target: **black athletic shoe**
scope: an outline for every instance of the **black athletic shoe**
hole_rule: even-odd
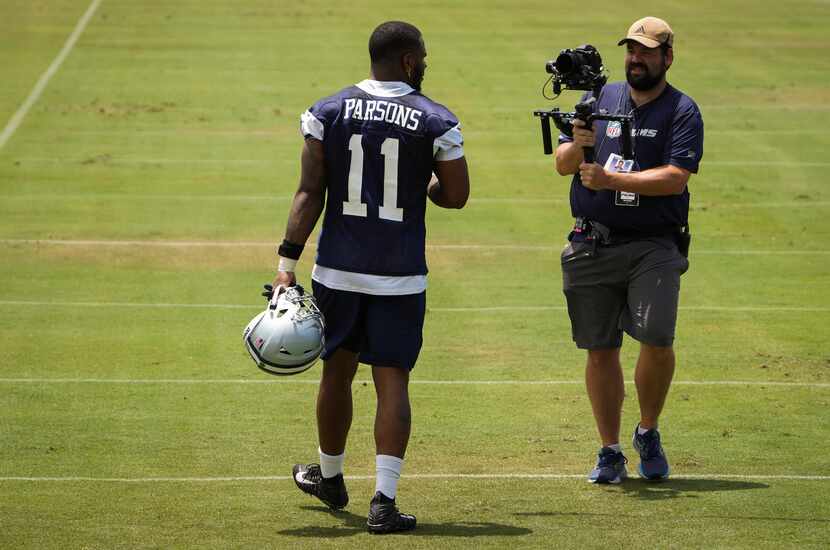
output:
[[[377,534],[383,534],[411,530],[416,527],[416,516],[400,513],[395,504],[395,499],[390,499],[378,490],[371,501],[367,522],[367,529],[370,533]]]
[[[298,488],[302,491],[316,497],[333,510],[343,509],[348,503],[348,495],[342,474],[337,475],[331,478],[323,478],[319,464],[296,464],[292,470],[292,476]]]

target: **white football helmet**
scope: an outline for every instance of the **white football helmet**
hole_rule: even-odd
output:
[[[313,365],[323,350],[323,338],[324,324],[322,315],[313,298],[298,285],[287,288],[277,287],[266,309],[255,317],[246,327],[243,333],[243,340],[249,353],[259,367],[268,373],[280,375],[291,375],[306,371]]]

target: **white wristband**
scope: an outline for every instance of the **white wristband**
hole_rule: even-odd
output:
[[[283,272],[294,272],[298,261],[293,259],[282,257],[280,255],[279,260],[278,271]]]

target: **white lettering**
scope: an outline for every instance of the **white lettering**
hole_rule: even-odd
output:
[[[401,106],[401,108],[399,109],[394,122],[397,126],[405,127],[411,108]]]
[[[350,98],[345,100],[345,110],[344,119],[346,119],[350,118],[350,115],[355,106],[355,104],[357,100],[353,98]]]
[[[385,122],[396,125],[409,130],[417,130],[424,112],[397,103],[381,100],[366,100],[359,98],[346,98],[344,106],[344,119]]]
[[[364,120],[372,120],[374,115],[376,101],[372,100],[366,101],[366,110]]]
[[[384,119],[386,123],[393,123],[396,115],[400,106],[396,103],[390,103],[387,110],[386,115]]]
[[[420,117],[423,113],[417,110],[413,110],[410,116],[411,121],[410,124],[407,124],[406,128],[410,130],[414,130],[418,128]]]
[[[375,115],[373,119],[377,121],[382,121],[385,117],[386,113],[386,109],[388,105],[388,103],[384,101],[377,101],[376,107],[376,111]]]
[[[637,136],[653,138],[657,136],[658,132],[656,129],[650,129],[642,128],[640,129],[632,129],[630,134],[634,137],[638,137]]]

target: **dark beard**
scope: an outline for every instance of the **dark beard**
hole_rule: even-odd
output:
[[[629,85],[634,89],[638,91],[647,91],[652,89],[660,83],[666,74],[666,69],[664,68],[656,74],[651,74],[646,66],[642,65],[637,65],[645,69],[642,75],[634,76],[631,72],[630,67],[626,69],[626,78]]]
[[[411,78],[412,82],[410,84],[416,91],[420,92],[423,79],[424,79],[425,69],[423,66],[417,66],[413,71]]]

